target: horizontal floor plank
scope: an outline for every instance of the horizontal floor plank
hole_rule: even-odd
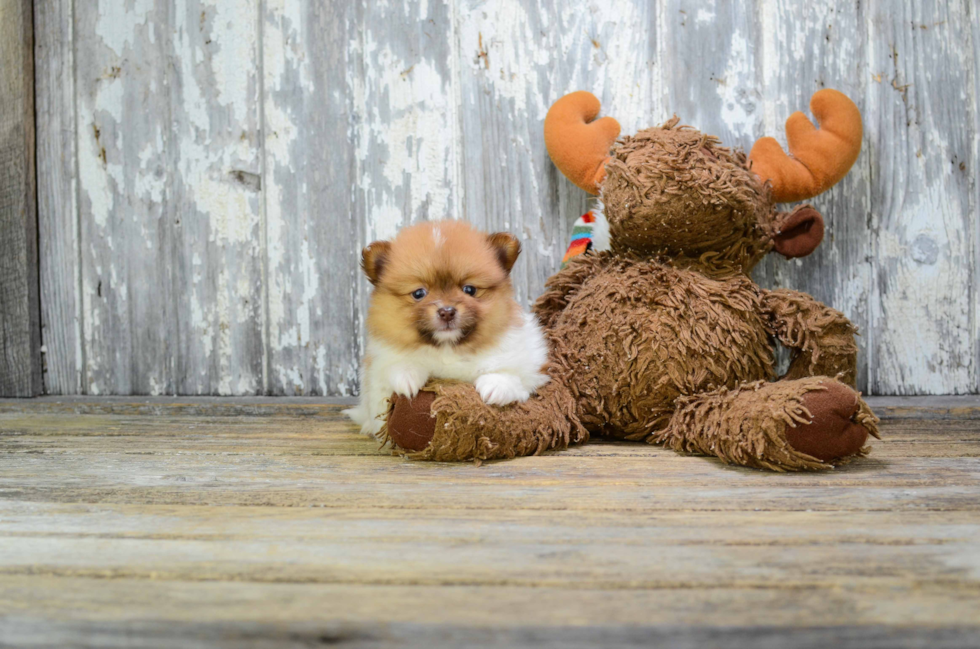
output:
[[[322,456],[353,456],[386,458],[386,464],[390,464],[391,452],[375,442],[359,435],[280,430],[280,434],[238,432],[223,430],[196,430],[191,434],[177,435],[170,433],[159,435],[147,430],[136,433],[124,430],[82,431],[75,434],[65,431],[59,434],[18,433],[0,429],[0,453],[66,454],[127,454],[162,455],[187,454]],[[871,442],[871,459],[970,457],[980,457],[980,434],[969,431],[946,431],[918,432],[906,434],[888,427],[885,440]],[[573,457],[657,457],[667,453],[663,449],[645,444],[597,440],[584,446],[574,447],[558,453],[545,453],[542,458],[559,458],[562,463]],[[173,443],[179,437],[180,445]]]
[[[801,625],[812,626],[889,624],[907,627],[915,624],[968,626],[974,620],[978,600],[974,595],[944,586],[889,587],[886,591],[857,588],[750,588],[684,588],[623,590],[462,586],[383,586],[202,581],[191,582],[120,579],[99,580],[74,577],[13,575],[0,577],[0,609],[19,617],[60,621],[96,621],[107,627],[132,620],[288,623],[317,620],[362,626],[395,623],[490,626],[507,629],[529,625],[695,625],[744,627]]]
[[[952,511],[980,512],[980,500],[976,486],[909,489],[864,487],[859,493],[834,487],[786,490],[776,493],[770,488],[750,488],[734,493],[720,490],[710,491],[687,486],[664,488],[651,492],[606,488],[600,495],[593,489],[572,486],[558,490],[509,490],[490,493],[481,488],[461,488],[450,485],[416,487],[410,490],[400,485],[391,485],[385,489],[339,489],[333,494],[310,493],[309,489],[281,489],[272,484],[266,488],[217,490],[211,493],[167,488],[144,489],[132,488],[0,488],[0,498],[35,502],[126,503],[185,505],[216,505],[385,509],[426,509],[433,508],[466,510],[479,509],[499,511],[520,508],[534,511],[563,510],[582,512],[601,511],[619,512],[635,515],[642,512],[759,510],[772,511],[899,511],[903,512]]]
[[[907,545],[980,540],[980,518],[973,512],[922,512],[915,515],[890,511],[850,513],[810,511],[792,512],[747,511],[707,512],[654,512],[625,516],[618,512],[592,512],[585,516],[578,512],[561,510],[466,510],[429,508],[424,510],[341,508],[304,508],[212,506],[85,504],[58,504],[0,500],[1,536],[43,536],[121,539],[200,540],[211,541],[260,539],[272,542],[288,540],[362,541],[401,543],[434,538],[463,542],[531,539],[551,543],[571,543],[608,536],[620,543],[677,543],[707,545],[829,545],[837,543]]]
[[[390,453],[372,440],[354,432],[354,427],[344,420],[311,420],[303,418],[85,416],[63,415],[29,415],[0,413],[0,455],[22,453],[42,454],[64,452],[79,455],[133,453],[150,455],[191,454],[344,456],[363,456],[383,458],[386,465],[391,464]],[[949,457],[980,458],[980,431],[973,421],[921,420],[893,420],[882,424],[883,441],[872,441],[872,461],[908,457]],[[673,453],[644,444],[596,440],[589,444],[569,449],[558,455],[546,454],[543,459],[561,457],[564,463],[571,457],[647,457]],[[527,458],[519,464],[533,461]]]
[[[757,588],[849,585],[880,589],[905,583],[945,583],[980,597],[980,527],[974,514],[931,515],[909,520],[893,513],[860,516],[850,513],[694,513],[632,517],[628,526],[612,517],[554,513],[536,519],[511,515],[478,517],[449,512],[438,518],[408,513],[381,519],[305,510],[286,512],[272,508],[206,508],[121,508],[16,505],[3,507],[4,528],[0,533],[1,575],[19,574],[165,580],[428,585],[500,585],[618,589],[721,587]]]

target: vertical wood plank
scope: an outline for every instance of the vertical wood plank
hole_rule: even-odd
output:
[[[824,87],[834,88],[848,95],[867,115],[865,98],[870,77],[867,70],[867,18],[864,4],[843,0],[827,3],[801,3],[790,0],[765,0],[760,3],[763,80],[763,108],[765,132],[777,138],[785,148],[785,119],[798,109],[809,116],[809,100],[813,93]],[[827,227],[824,241],[814,254],[804,259],[786,260],[775,254],[767,258],[762,273],[771,285],[804,291],[846,314],[860,328],[858,388],[867,392],[868,349],[874,332],[868,326],[868,302],[871,291],[871,263],[873,234],[869,226],[871,163],[872,155],[866,143],[860,158],[845,179],[828,192],[809,201],[822,213]]]
[[[313,0],[285,0],[265,3],[263,52],[266,216],[267,221],[269,389],[274,394],[350,395],[357,386],[360,275],[358,265],[364,224],[358,223],[353,198],[361,179],[354,175],[353,76],[361,73],[352,69],[357,43],[357,24],[352,3],[324,3]]]
[[[969,93],[973,100],[973,124],[974,134],[969,165],[972,187],[970,212],[973,216],[972,241],[974,271],[972,281],[973,304],[972,313],[972,334],[975,345],[974,358],[975,370],[974,374],[975,382],[968,391],[980,394],[980,182],[976,176],[980,171],[980,101],[976,98],[980,89],[980,8],[968,4],[971,21],[972,64],[972,89]]]
[[[977,391],[976,290],[976,214],[971,209],[975,170],[970,167],[976,136],[976,92],[972,86],[973,52],[971,48],[969,2],[962,0],[949,2],[910,0],[903,3],[871,2],[869,38],[871,73],[868,118],[872,158],[872,220],[876,233],[871,320],[873,336],[870,383],[872,391],[879,394],[945,394]]]
[[[146,394],[252,394],[263,391],[262,252],[260,237],[261,177],[259,139],[258,0],[230,3],[175,0],[137,3],[109,2],[77,7],[78,123],[84,352],[87,378],[83,389],[95,393]]]
[[[33,21],[31,0],[0,0],[0,396],[33,396],[42,392],[42,372],[40,354],[40,314],[38,287],[35,167]]]
[[[354,18],[360,34],[350,43],[357,68],[352,70],[350,80],[356,104],[358,183],[357,198],[365,220],[368,239],[390,238],[401,225],[415,221],[461,217],[461,165],[455,44],[457,37],[454,18],[455,0],[409,3],[382,0],[360,4]]]
[[[167,60],[172,64],[170,87],[174,163],[169,176],[174,210],[171,260],[177,341],[174,390],[181,394],[254,394],[263,392],[263,253],[261,237],[262,178],[260,141],[259,0],[172,0],[173,44]]]
[[[41,321],[45,368],[44,383],[47,394],[79,394],[82,390],[82,371],[84,364],[81,332],[82,312],[78,294],[80,274],[77,201],[75,102],[73,13],[71,0],[53,0],[35,3],[34,22],[35,45],[38,211]]]
[[[460,24],[458,50],[461,82],[463,167],[466,218],[487,230],[507,230],[521,237],[525,251],[512,273],[519,298],[526,303],[537,297],[546,279],[559,269],[571,224],[589,207],[588,196],[561,176],[550,161],[543,143],[543,118],[552,103],[566,93],[580,89],[590,91],[602,100],[604,114],[619,118],[626,133],[652,124],[664,105],[653,80],[658,69],[654,3],[606,1],[586,7],[550,2],[461,0],[458,12]]]
[[[82,392],[93,394],[148,394],[175,393],[175,360],[178,343],[173,291],[174,224],[178,216],[174,202],[177,196],[172,175],[178,144],[174,140],[170,85],[174,80],[172,53],[172,1],[160,0],[132,3],[119,0],[75,3],[77,142],[80,228],[81,294],[85,372]]]
[[[662,0],[664,19],[661,32],[665,87],[669,97],[668,110],[678,116],[683,124],[689,124],[704,132],[718,136],[727,147],[748,146],[762,133],[763,127],[760,29],[754,3],[720,0],[692,3],[681,0]]]

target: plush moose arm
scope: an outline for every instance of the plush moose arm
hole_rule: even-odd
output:
[[[857,347],[854,337],[858,330],[843,314],[817,301],[809,295],[801,292],[783,289],[763,292],[763,303],[772,333],[782,344],[792,350],[792,360],[788,371],[782,379],[796,379],[814,376],[839,377],[840,381],[853,387],[856,381]]]

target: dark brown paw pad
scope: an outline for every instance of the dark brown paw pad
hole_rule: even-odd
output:
[[[811,391],[802,396],[802,401],[813,417],[811,423],[789,428],[785,432],[787,440],[794,449],[825,462],[842,459],[857,454],[867,441],[868,431],[865,427],[853,421],[852,417],[857,413],[860,403],[859,394],[849,387],[835,380],[829,380],[823,385],[828,389]]]
[[[389,438],[399,448],[411,451],[423,451],[434,436],[436,419],[431,416],[431,407],[436,395],[432,392],[421,391],[415,397],[410,399],[404,396],[392,395],[394,407],[390,413],[387,424]]]

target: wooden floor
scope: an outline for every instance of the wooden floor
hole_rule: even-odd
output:
[[[672,646],[805,647],[974,647],[980,645],[980,403],[970,398],[874,402],[886,419],[871,457],[829,473],[776,474],[731,467],[645,445],[597,443],[567,452],[479,466],[407,462],[378,450],[377,444],[354,433],[335,407],[309,400],[271,402],[160,400],[0,401],[0,646],[396,646],[626,646],[663,641]]]

